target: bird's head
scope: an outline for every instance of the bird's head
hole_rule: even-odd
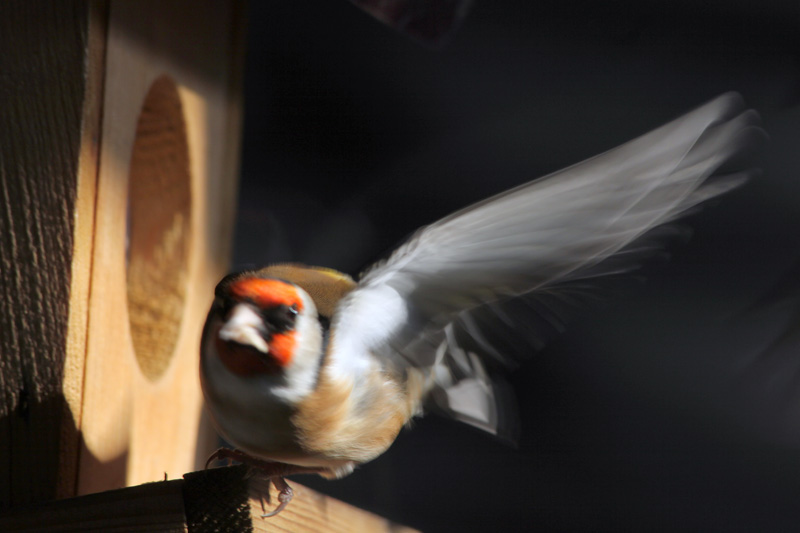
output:
[[[321,344],[322,334],[314,302],[306,292],[295,284],[279,279],[260,277],[254,273],[232,274],[222,280],[216,288],[215,297],[206,326],[206,346],[211,349],[230,372],[239,376],[280,375],[290,372],[297,367],[301,369],[315,364],[321,354]]]

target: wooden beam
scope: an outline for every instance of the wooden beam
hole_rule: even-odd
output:
[[[413,533],[413,530],[291,482],[295,496],[290,505],[275,517],[261,518],[262,510],[261,498],[268,484],[264,479],[250,475],[246,466],[235,466],[191,473],[178,480],[148,483],[143,485],[54,502],[18,510],[0,517],[0,531],[35,531],[44,533],[59,531],[134,531],[212,533],[223,531],[240,532],[257,531],[308,533],[321,531],[347,533],[372,532]],[[274,488],[269,492],[272,503],[277,499]]]
[[[182,479],[165,482],[155,482],[133,487],[51,502],[15,510],[0,518],[0,528],[4,531],[31,532],[124,532],[136,531],[160,533],[186,532],[182,493],[183,485]]]
[[[276,516],[268,518],[260,518],[265,509],[268,513],[277,500],[277,490],[264,480],[256,477],[251,482],[249,488],[249,504],[251,524],[255,532],[313,533],[323,531],[334,533],[366,533],[370,532],[401,533],[412,533],[418,530],[392,522],[387,519],[365,511],[336,499],[331,498],[297,483],[289,482],[294,492],[294,497],[290,504]],[[261,496],[269,489],[271,504],[262,504]]]

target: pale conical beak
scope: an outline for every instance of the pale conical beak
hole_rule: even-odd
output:
[[[260,333],[264,327],[262,318],[259,315],[250,305],[244,304],[237,304],[229,314],[227,320],[224,325],[219,331],[219,338],[224,341],[235,342],[243,345],[250,346],[265,354],[269,353],[269,348],[267,343]]]

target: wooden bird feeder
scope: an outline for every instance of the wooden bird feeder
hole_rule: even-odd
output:
[[[105,530],[212,531],[194,526],[198,477],[181,479],[185,473],[199,469],[215,444],[215,435],[204,421],[198,375],[198,349],[201,330],[215,285],[228,269],[236,199],[240,127],[244,6],[240,0],[35,1],[9,0],[0,3],[0,388],[0,507],[5,511],[0,530]],[[316,529],[350,530],[390,526],[383,520],[294,485],[299,494],[285,515]],[[237,474],[205,473],[246,503],[252,488],[236,468]]]

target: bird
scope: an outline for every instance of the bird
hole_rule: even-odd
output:
[[[276,515],[291,501],[292,492],[284,476],[311,473],[336,480],[385,452],[412,418],[433,410],[502,437],[514,433],[513,401],[499,378],[541,347],[546,331],[562,331],[566,319],[565,306],[580,305],[580,294],[604,278],[629,272],[663,245],[658,232],[703,203],[735,188],[759,172],[752,168],[730,168],[764,136],[758,113],[746,107],[741,96],[733,91],[717,97],[673,121],[609,151],[474,204],[418,230],[390,255],[366,269],[358,279],[325,267],[286,262],[230,274],[218,283],[201,338],[200,379],[209,416],[218,433],[236,448],[220,448],[209,458],[238,460],[260,470],[279,489],[277,509],[264,517]]]

